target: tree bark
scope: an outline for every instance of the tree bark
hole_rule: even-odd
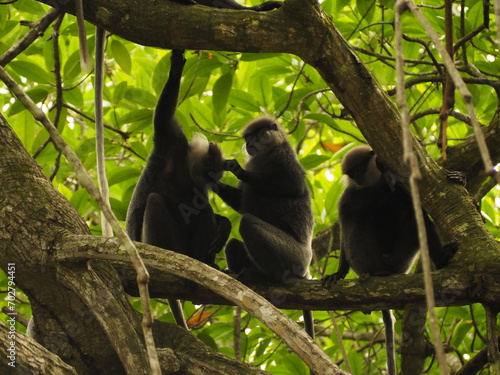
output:
[[[38,342],[53,353],[52,363],[66,371],[59,363],[57,356],[81,374],[111,373],[145,373],[147,360],[142,342],[139,316],[131,309],[111,261],[123,269],[128,257],[120,253],[118,242],[90,236],[88,228],[69,203],[55,190],[6,124],[4,118],[0,118],[0,266],[5,269],[10,261],[16,264],[16,284],[26,292],[33,306],[34,326],[32,332]],[[318,71],[350,114],[379,157],[394,171],[405,177],[409,171],[400,161],[402,153],[399,113],[393,103],[336,28],[331,19],[314,0],[287,0],[280,9],[270,12],[231,11],[158,0],[90,0],[84,2],[85,19],[96,25],[136,43],[164,48],[180,48],[256,52],[282,52],[298,55]],[[447,241],[457,242],[460,246],[451,266],[433,274],[437,304],[443,306],[460,305],[478,302],[494,305],[500,298],[500,246],[486,229],[467,190],[448,181],[445,171],[427,155],[416,139],[413,144],[422,171],[421,192],[424,208],[431,214]],[[373,310],[422,306],[425,300],[421,275],[341,281],[330,290],[324,290],[318,281],[304,281],[285,286],[256,286],[256,290],[280,308]],[[174,326],[157,324],[158,348],[170,348],[161,352],[168,368],[175,368],[180,358],[181,373],[191,373],[207,366],[224,373],[252,373],[260,371],[226,358],[198,344],[192,336]],[[159,297],[191,298],[196,302],[225,304],[229,302],[201,288],[189,295],[163,276],[167,272],[175,272],[168,266],[168,259],[177,255],[141,245],[141,251],[146,263],[157,270],[153,275],[151,289]],[[484,180],[474,142],[468,141],[458,146],[448,148],[448,168],[471,164],[467,172],[472,184],[469,191],[475,192]],[[490,146],[498,144],[500,120],[497,115],[485,131]],[[74,13],[74,1],[59,6],[62,11]],[[500,147],[490,148],[495,161],[500,157]],[[123,325],[107,320],[117,316]],[[127,348],[119,341],[127,337]]]
[[[26,293],[32,306],[33,319],[28,330],[33,340],[20,333],[16,336],[16,371],[33,373],[124,374],[147,374],[149,366],[142,338],[141,317],[131,306],[124,291],[119,277],[109,262],[88,260],[59,262],[56,244],[74,240],[76,234],[92,240],[88,227],[71,205],[51,184],[38,165],[27,152],[1,114],[0,117],[0,173],[2,180],[0,187],[0,266],[6,271],[9,263],[15,265],[15,285]],[[205,373],[218,374],[251,374],[263,372],[250,366],[228,358],[207,347],[189,333],[174,325],[155,322],[155,335],[163,369],[179,368],[179,374]],[[8,351],[7,341],[2,339],[1,353]],[[8,368],[6,356],[2,356],[2,367]],[[31,358],[34,354],[47,361],[38,361]],[[32,346],[34,338],[40,345]],[[123,259],[129,258],[127,254],[122,254]],[[5,326],[0,326],[1,333],[5,330]],[[105,245],[107,239],[100,238]]]

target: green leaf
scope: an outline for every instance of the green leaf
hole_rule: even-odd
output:
[[[453,333],[451,344],[454,347],[458,348],[466,336],[467,334],[473,326],[471,322],[467,322],[461,321],[463,322],[458,323]]]
[[[79,86],[73,88],[69,90],[64,90],[63,95],[64,99],[73,105],[78,108],[82,108],[84,105],[84,100],[82,92]]]
[[[375,0],[357,0],[356,2],[357,6],[357,10],[358,12],[366,23],[371,23],[372,19],[373,19],[376,8],[376,4]]]
[[[318,166],[328,160],[330,160],[330,156],[310,154],[300,159],[299,160],[299,161],[306,170],[309,170],[314,168]]]
[[[19,11],[33,14],[39,16],[44,15],[46,11],[45,10],[43,6],[39,3],[34,1],[16,1],[12,3],[12,6],[18,9]],[[3,5],[2,8],[4,8]]]
[[[229,98],[229,103],[234,106],[240,108],[253,112],[260,112],[259,106],[254,97],[247,92],[242,90],[236,89],[232,89]]]
[[[349,4],[351,0],[336,0],[336,9],[335,13],[337,13],[341,12],[344,7],[348,4]]]
[[[123,70],[125,72],[130,75],[132,68],[132,61],[128,49],[119,40],[113,39],[110,46],[111,50],[111,54],[117,63]]]
[[[220,77],[215,83],[213,89],[213,93],[212,102],[214,110],[218,113],[220,113],[225,109],[231,89],[233,80],[233,74],[227,73]]]
[[[111,170],[108,174],[108,183],[110,187],[121,182],[129,180],[134,180],[138,178],[138,177],[141,173],[137,168],[133,168],[129,167],[131,168],[116,168]]]
[[[240,61],[256,61],[260,60],[273,58],[281,56],[281,54],[273,53],[243,53],[241,56]]]
[[[72,81],[76,79],[79,75],[81,72],[79,50],[75,50],[69,57],[64,64],[63,71],[64,79],[68,81]]]
[[[9,62],[9,66],[20,75],[24,77],[33,82],[45,84],[51,84],[52,76],[50,73],[44,70],[38,65],[34,63],[27,61],[19,60]]]
[[[134,87],[127,87],[125,93],[124,98],[133,103],[143,107],[152,108],[156,107],[157,98],[150,92],[140,88]]]
[[[269,77],[259,72],[252,76],[249,85],[249,93],[255,97],[258,103],[263,107],[268,109],[271,105],[272,101],[272,86],[269,80]]]
[[[113,103],[114,105],[118,105],[123,98],[124,98],[127,91],[128,85],[126,81],[122,81],[117,85],[116,86],[113,92]]]
[[[140,110],[135,110],[127,112],[125,115],[119,118],[119,124],[122,125],[139,122],[146,121],[147,121],[152,124],[153,120],[153,110],[149,109],[138,109]]]
[[[154,70],[152,78],[152,85],[155,92],[158,96],[160,94],[167,80],[169,74],[170,66],[170,62],[171,54],[167,54],[160,59],[157,64]]]
[[[27,91],[28,96],[32,99],[34,103],[38,103],[45,99],[49,93],[49,92],[46,87],[40,86],[37,87],[31,90]],[[11,107],[8,113],[8,116],[13,116],[18,113],[26,109],[25,108],[17,99]]]

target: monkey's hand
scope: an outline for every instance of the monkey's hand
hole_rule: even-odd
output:
[[[324,276],[321,281],[323,287],[326,288],[331,288],[331,286],[337,283],[337,281],[344,279],[345,275],[342,275],[342,274],[338,272],[331,275],[325,276]]]
[[[233,173],[236,177],[237,176],[243,171],[243,169],[240,165],[237,160],[233,159],[231,160],[225,160],[224,163],[223,168],[225,171],[229,171]]]

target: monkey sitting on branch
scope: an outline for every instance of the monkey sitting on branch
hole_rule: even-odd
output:
[[[189,144],[180,125],[175,118],[175,114],[183,68],[185,63],[184,50],[172,50],[170,74],[157,104],[154,116],[154,147],[143,172],[136,186],[127,212],[126,229],[131,239],[184,254],[210,265],[214,265],[216,255],[224,246],[231,230],[231,223],[227,218],[214,213],[208,199],[208,191],[222,175],[224,162],[221,151],[217,145],[209,142],[205,138],[195,137]],[[187,329],[180,303],[175,300],[168,300],[177,323]]]
[[[226,160],[224,169],[233,173],[240,181],[239,186],[235,188],[219,181],[216,192],[227,204],[243,215],[239,230],[243,240],[232,239],[227,243],[225,253],[229,270],[237,274],[239,280],[247,282],[264,281],[284,283],[291,279],[303,279],[309,277],[309,267],[312,257],[311,241],[314,223],[309,191],[306,182],[305,172],[298,160],[295,152],[287,139],[286,134],[272,117],[261,117],[248,124],[243,133],[249,158],[243,169],[236,160]],[[306,330],[310,336],[314,337],[313,319],[310,311],[304,311],[304,319]]]
[[[341,232],[339,268],[337,272],[322,279],[323,286],[329,287],[346,276],[351,267],[357,275],[382,276],[405,273],[410,269],[419,249],[418,230],[411,198],[398,182],[398,177],[388,170],[377,158],[373,150],[368,146],[358,146],[348,152],[342,162],[342,172],[346,175],[347,186],[338,203]],[[424,217],[430,256],[437,269],[442,268],[446,266],[456,251],[457,245],[453,243],[443,247],[437,234],[433,223],[424,211]],[[386,330],[386,343],[388,370],[389,375],[396,375],[393,317],[390,310],[383,310],[382,314]]]

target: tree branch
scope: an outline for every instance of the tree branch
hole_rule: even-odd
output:
[[[414,275],[396,275],[389,277],[369,277],[358,279],[341,280],[329,290],[322,287],[320,280],[298,280],[286,285],[252,284],[252,290],[265,298],[278,308],[304,310],[356,310],[366,311],[388,309],[402,309],[409,307],[426,305],[422,274]],[[140,243],[135,243],[145,263],[151,271],[151,295],[155,297],[184,299],[198,304],[240,305],[236,299],[246,301],[246,293],[250,291],[227,275],[191,258],[181,254]],[[500,261],[493,262],[489,260],[482,264],[474,264],[473,270],[457,265],[452,265],[432,274],[437,306],[459,306],[478,302],[489,303],[500,300],[500,281],[496,276]],[[122,282],[127,282],[127,267],[130,267],[126,257],[120,250],[119,241],[115,239],[107,239],[91,236],[69,236],[55,246],[54,258],[58,261],[71,261],[89,259],[101,259],[110,261],[115,264],[122,274]],[[178,279],[170,274],[184,277],[203,286],[193,291],[186,289]],[[133,292],[133,284],[125,286],[127,290]]]
[[[138,249],[141,249],[141,258],[147,262],[147,266],[164,272],[168,272],[195,282],[213,291],[225,299],[225,304],[229,301],[233,304],[237,305],[244,309],[264,323],[289,345],[291,349],[301,357],[315,373],[326,373],[333,370],[336,375],[343,373],[309,336],[284,314],[260,296],[233,278],[203,263],[181,254],[140,243],[136,243]],[[123,265],[129,264],[129,260],[120,250],[120,242],[115,239],[104,238],[89,236],[70,236],[62,242],[54,246],[58,249],[54,254],[55,261],[62,262],[90,259],[105,259],[109,261],[115,261]],[[281,300],[282,295],[276,294],[272,297],[272,302]],[[293,284],[289,288],[293,289]]]
[[[13,371],[13,368],[8,365],[9,358],[12,354],[8,345],[12,342],[6,338],[11,332],[4,322],[0,319],[0,333],[3,338],[0,344],[0,354],[4,360],[0,361],[0,369],[4,374],[13,373],[32,373],[33,369],[36,369],[38,373],[57,375],[78,375],[74,368],[66,363],[59,357],[41,345],[34,339],[25,335],[20,332],[16,331],[14,353],[13,358],[15,358],[14,362],[18,371]]]

